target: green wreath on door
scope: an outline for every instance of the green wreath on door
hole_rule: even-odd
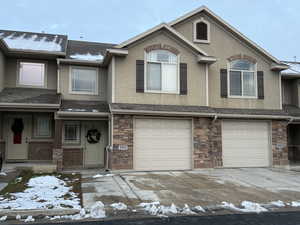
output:
[[[87,137],[87,142],[91,144],[95,144],[99,142],[101,137],[101,133],[96,129],[89,129],[87,132],[86,139]]]

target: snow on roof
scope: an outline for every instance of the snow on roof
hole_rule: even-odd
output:
[[[289,67],[289,69],[287,69],[281,72],[284,74],[300,74],[300,62],[299,62],[283,61],[283,63],[287,64]]]
[[[94,61],[99,61],[103,60],[103,55],[99,54],[95,55],[89,54],[91,53],[83,54],[77,54],[79,53],[71,55],[70,54],[70,58],[75,59],[81,60]]]
[[[0,32],[0,38],[2,38],[9,48],[14,49],[30,50],[39,51],[53,51],[58,52],[63,51],[62,46],[63,38],[59,37],[58,35],[54,35],[50,38],[49,36],[41,34],[38,35],[33,33],[25,33],[13,32],[7,36],[4,32]]]

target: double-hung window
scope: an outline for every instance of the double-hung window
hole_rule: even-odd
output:
[[[70,93],[77,94],[85,94],[96,95],[98,91],[98,72],[97,68],[81,67],[72,67],[71,69],[70,84]]]
[[[52,121],[50,117],[51,116],[37,116],[35,119],[35,137],[40,138],[51,138],[52,136]]]
[[[229,96],[231,97],[235,97],[256,98],[257,96],[257,77],[256,64],[253,63],[247,60],[241,59],[237,59],[239,60],[234,60],[229,63],[229,77],[228,81],[229,85]]]
[[[44,63],[26,62],[20,62],[19,65],[18,82],[18,86],[40,87],[46,87],[45,70],[45,65]]]
[[[63,141],[64,143],[69,144],[79,144],[80,142],[80,123],[75,121],[68,121],[64,123]]]
[[[154,50],[148,53],[147,52],[146,68],[145,90],[149,92],[166,93],[178,93],[179,89],[178,80],[179,75],[178,72],[178,56],[169,51],[165,50]]]

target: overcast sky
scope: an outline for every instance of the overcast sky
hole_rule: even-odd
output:
[[[119,43],[152,27],[162,22],[168,22],[202,5],[205,5],[252,40],[257,43],[279,59],[289,60],[293,60],[295,55],[300,62],[300,1],[296,0],[1,0],[0,29],[18,30],[39,32],[44,31],[50,33],[67,34],[70,39],[81,39],[91,41],[114,43]]]

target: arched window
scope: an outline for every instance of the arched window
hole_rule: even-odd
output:
[[[178,93],[178,56],[171,52],[166,50],[153,50],[147,53],[146,62],[146,79],[145,90],[151,92]]]
[[[194,41],[196,42],[205,43],[209,43],[210,41],[210,23],[202,18],[201,19],[194,22]]]
[[[257,77],[256,64],[247,60],[243,59],[238,59],[231,61],[229,64],[229,80],[228,78],[229,84],[229,96],[233,97],[237,96],[240,97],[247,97],[251,98],[257,96]]]

